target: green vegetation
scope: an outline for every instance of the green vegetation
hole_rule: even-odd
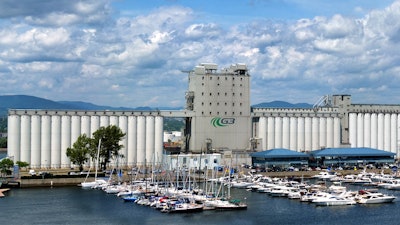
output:
[[[4,133],[7,132],[7,116],[4,116],[0,117],[0,133]]]
[[[83,169],[83,164],[89,161],[89,157],[90,153],[96,150],[96,146],[93,139],[90,138],[85,135],[87,134],[84,134],[79,136],[76,142],[74,143],[72,148],[67,148],[66,153],[67,157],[69,157],[69,158],[73,164],[75,164],[79,166],[79,170],[82,171]]]
[[[7,148],[7,138],[6,137],[2,137],[1,139],[0,137],[0,148]]]
[[[17,161],[16,163],[19,167],[20,168],[27,168],[29,165],[29,163],[22,161]]]
[[[10,175],[12,172],[11,168],[12,169],[14,165],[14,164],[13,160],[7,158],[0,161],[0,171],[2,175]]]
[[[119,155],[119,150],[124,146],[119,144],[122,139],[126,134],[122,132],[122,130],[118,127],[114,125],[111,125],[107,127],[101,127],[96,131],[93,134],[94,139],[95,143],[99,143],[100,138],[101,139],[100,160],[100,164],[102,167],[100,168],[106,169],[107,165],[110,161],[112,159],[116,159],[120,157],[124,157],[124,155],[120,154]]]
[[[116,159],[119,157],[125,157],[118,152],[123,146],[119,144],[122,139],[125,135],[120,128],[114,125],[111,125],[107,127],[101,127],[93,133],[93,138],[89,138],[84,134],[79,136],[76,142],[74,143],[72,148],[68,148],[66,153],[73,164],[79,165],[80,170],[82,171],[84,163],[88,161],[90,157],[95,161],[97,157],[97,144],[101,142],[99,157],[100,164],[102,169],[106,169],[108,164],[112,159]]]
[[[165,118],[163,127],[164,131],[181,131],[185,126],[184,120],[182,118],[176,119],[178,118]]]

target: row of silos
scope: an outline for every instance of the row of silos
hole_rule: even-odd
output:
[[[396,113],[349,113],[349,140],[351,147],[365,147],[374,148],[391,152],[396,153],[398,148],[399,142],[398,137],[400,126],[400,115]]]
[[[297,151],[309,151],[324,148],[340,147],[340,118],[336,117],[307,117],[271,116],[262,116],[259,118],[258,137],[261,141],[261,146],[262,150],[281,148],[289,149]]]
[[[119,127],[125,135],[120,144],[124,146],[119,152],[124,156],[123,160],[119,161],[119,166],[141,166],[145,164],[158,163],[162,161],[163,145],[163,117],[158,115],[126,115],[124,114],[116,115],[88,113],[83,114],[70,111],[66,111],[63,113],[56,113],[47,111],[43,112],[39,111],[30,112],[30,111],[22,113],[18,111],[13,111],[17,113],[10,113],[8,117],[8,155],[14,158],[14,162],[19,161],[28,162],[32,168],[68,168],[72,166],[69,159],[66,155],[67,148],[72,146],[73,144],[81,134],[85,134],[90,137],[97,130],[101,127],[106,127],[110,125],[115,125]]]

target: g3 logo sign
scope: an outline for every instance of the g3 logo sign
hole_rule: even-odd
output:
[[[233,118],[225,118],[215,117],[211,119],[211,122],[212,126],[217,127],[224,127],[228,125],[234,124],[235,123],[235,119]]]

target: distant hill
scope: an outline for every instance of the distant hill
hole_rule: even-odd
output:
[[[4,95],[0,97],[0,116],[6,116],[8,113],[8,109],[55,109],[84,110],[139,110],[143,111],[154,110],[179,110],[183,107],[157,107],[159,108],[143,107],[132,108],[124,107],[119,107],[101,106],[90,103],[79,101],[54,101],[42,98],[32,96],[24,95]]]
[[[261,103],[251,106],[254,108],[312,108],[313,106],[313,105],[306,103],[298,103],[294,104],[283,101],[273,101],[271,102]]]
[[[8,109],[55,109],[84,110],[139,110],[143,111],[156,110],[183,110],[183,107],[159,107],[155,108],[149,107],[139,107],[133,108],[123,107],[119,107],[101,106],[86,102],[78,101],[54,101],[42,98],[32,96],[24,95],[4,95],[0,97],[0,116],[6,116],[8,113]],[[283,101],[274,101],[270,102],[262,103],[251,106],[254,108],[312,108],[312,105],[307,103],[298,103],[294,104]]]
[[[32,96],[24,95],[3,95],[5,96],[0,96],[0,116],[2,116],[7,115],[8,111],[8,109],[72,109],[72,108],[68,106],[61,103],[45,99]]]

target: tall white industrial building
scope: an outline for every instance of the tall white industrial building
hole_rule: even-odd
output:
[[[250,91],[250,76],[246,65],[242,64],[238,64],[232,65],[228,68],[219,71],[217,64],[203,63],[193,69],[189,74],[189,89],[186,94],[186,110],[193,112],[194,116],[188,119],[186,124],[189,128],[186,134],[189,151],[194,152],[203,152],[215,149],[243,150],[248,148],[251,135]]]
[[[219,70],[218,65],[210,63],[201,63],[189,72],[189,82],[186,94],[186,109],[181,111],[95,111],[73,110],[38,110],[10,109],[8,117],[8,155],[16,161],[26,161],[34,168],[66,168],[72,166],[66,154],[66,148],[71,147],[81,133],[89,136],[101,126],[118,125],[126,135],[121,144],[125,147],[120,151],[125,157],[121,164],[127,166],[139,166],[155,162],[162,163],[163,151],[163,122],[165,117],[177,117],[186,119],[184,152],[199,153],[219,152],[224,154],[233,151],[239,152],[258,151],[279,148],[283,148],[299,151],[311,151],[324,148],[347,147],[369,147],[392,152],[398,154],[399,149],[400,119],[400,105],[352,104],[350,95],[339,95],[327,96],[312,108],[250,108],[250,75],[246,64],[234,64],[227,68]]]

